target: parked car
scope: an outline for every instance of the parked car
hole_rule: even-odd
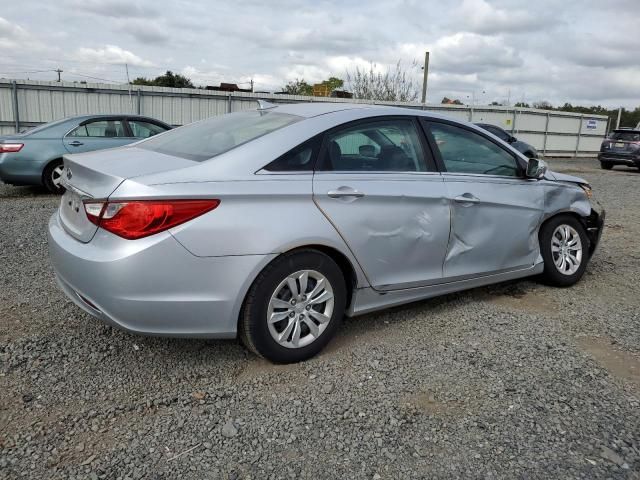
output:
[[[44,185],[50,192],[62,193],[61,176],[63,165],[62,158],[64,154],[85,152],[122,146],[170,130],[171,126],[158,120],[142,116],[132,115],[84,115],[64,119],[42,125],[24,133],[0,137],[0,182],[16,185]]]
[[[498,126],[482,123],[476,123],[476,125],[488,131],[503,141],[509,144],[514,148],[525,155],[528,158],[539,158],[540,156],[537,150],[531,145],[523,141],[518,140],[517,138]]]
[[[127,147],[64,157],[66,194],[49,224],[50,257],[61,289],[82,309],[107,323],[132,332],[169,336],[231,338],[239,335],[249,349],[275,362],[296,362],[318,353],[336,332],[344,314],[351,316],[460,290],[535,275],[556,286],[570,286],[581,278],[600,237],[605,213],[591,197],[591,186],[580,178],[547,171],[543,160],[529,159],[480,128],[423,111],[341,103],[273,105],[262,103],[259,109],[223,115],[191,124]]]
[[[598,158],[602,168],[607,170],[612,169],[614,165],[622,165],[635,167],[640,169],[640,129],[616,129],[602,142],[600,151]]]

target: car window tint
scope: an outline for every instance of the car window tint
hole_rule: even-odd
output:
[[[488,174],[508,176],[519,176],[520,171],[516,160],[513,156],[486,138],[476,133],[466,129],[446,124],[436,123],[430,123],[430,129],[447,172],[477,174]]]
[[[416,128],[412,120],[394,119],[363,123],[335,131],[328,135],[325,151],[320,169],[338,171],[396,171],[405,172],[425,171],[426,167],[424,155]]]
[[[99,120],[97,121],[89,122],[74,129],[68,136],[73,137],[125,137],[125,131],[122,120]]]
[[[138,120],[133,120],[129,119],[128,122],[132,132],[132,136],[139,138],[148,138],[153,136],[157,134],[165,132],[167,129],[159,125],[152,123],[144,121]]]
[[[631,132],[617,131],[612,134],[610,138],[614,140],[631,141],[640,141],[640,132]]]
[[[314,162],[320,143],[320,138],[314,138],[296,147],[272,162],[263,169],[274,172],[295,171],[312,171]]]
[[[136,147],[198,161],[207,160],[237,147],[243,144],[302,120],[299,116],[271,111],[250,110],[217,116],[168,131],[162,135],[153,137],[138,144]]]

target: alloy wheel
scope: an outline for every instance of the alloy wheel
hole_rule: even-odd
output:
[[[51,179],[53,186],[54,186],[59,189],[61,186],[62,178],[64,167],[63,165],[57,165],[51,172]]]
[[[280,345],[287,348],[302,348],[312,343],[324,332],[332,318],[334,306],[334,297],[332,285],[325,276],[314,270],[300,270],[288,276],[277,286],[269,301],[266,319],[271,336]]]
[[[582,244],[579,233],[572,226],[565,224],[561,224],[555,229],[551,238],[551,251],[554,263],[558,271],[565,275],[573,275],[579,268],[582,261],[583,251]]]

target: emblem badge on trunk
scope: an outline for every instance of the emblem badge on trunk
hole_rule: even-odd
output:
[[[68,168],[67,167],[66,174],[67,179],[71,179],[72,177],[72,171]]]

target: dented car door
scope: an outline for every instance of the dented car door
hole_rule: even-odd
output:
[[[525,178],[522,168],[514,154],[490,139],[472,130],[443,122],[429,122],[427,132],[441,167],[451,210],[451,231],[443,268],[443,276],[447,281],[469,277],[528,268],[534,264],[539,254],[539,244],[537,233],[544,209],[544,186],[539,182]]]
[[[442,265],[448,242],[450,223],[450,213],[446,189],[441,175],[437,172],[416,121],[406,118],[400,119],[393,118],[349,124],[327,134],[313,182],[314,201],[345,241],[364,271],[372,287],[379,290],[390,290],[439,283],[442,279]]]

